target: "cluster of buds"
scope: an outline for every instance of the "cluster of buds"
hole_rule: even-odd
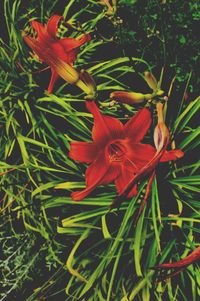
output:
[[[156,79],[152,73],[148,71],[147,70],[144,74],[144,78],[149,87],[151,88],[152,92],[152,93],[145,94],[136,92],[117,91],[113,92],[110,94],[110,98],[116,101],[117,101],[131,105],[139,104],[152,101],[153,98],[162,96],[164,93],[164,91],[160,89],[159,85]]]

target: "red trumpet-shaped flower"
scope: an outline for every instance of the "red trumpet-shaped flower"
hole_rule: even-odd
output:
[[[41,61],[46,63],[50,66],[51,70],[51,79],[48,87],[48,91],[50,94],[53,90],[54,85],[59,76],[57,68],[55,66],[56,58],[58,61],[58,66],[61,60],[62,61],[72,66],[75,60],[76,60],[77,54],[81,45],[82,45],[90,40],[90,34],[84,34],[76,38],[63,38],[59,39],[57,36],[57,30],[59,21],[63,19],[63,17],[58,15],[54,15],[49,19],[48,23],[44,25],[34,20],[31,23],[32,28],[36,31],[38,37],[34,38],[25,34],[24,39],[28,45],[38,56]]]
[[[113,117],[102,115],[94,101],[88,102],[87,100],[86,105],[89,111],[93,114],[94,120],[94,125],[92,131],[93,142],[71,142],[69,157],[73,159],[85,163],[90,164],[86,172],[86,188],[81,191],[73,192],[71,197],[75,200],[81,200],[94,190],[97,186],[115,182],[116,187],[119,194],[123,193],[124,189],[131,180],[139,173],[141,169],[148,165],[155,156],[157,151],[152,145],[141,143],[151,124],[151,115],[149,110],[146,107],[139,111],[124,125],[117,119]],[[182,156],[184,154],[179,150],[175,150],[171,151],[165,151],[159,159],[162,162],[176,159]],[[131,197],[137,194],[137,182],[128,193],[127,197]]]

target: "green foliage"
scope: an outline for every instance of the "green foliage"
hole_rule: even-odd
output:
[[[200,102],[196,92],[198,82],[196,77],[197,41],[195,34],[191,30],[198,19],[197,5],[189,1],[168,1],[164,4],[158,1],[132,1],[120,1],[116,16],[106,16],[102,6],[95,1],[69,1],[65,3],[61,1],[41,1],[31,0],[26,7],[24,1],[14,1],[4,0],[4,25],[7,32],[7,39],[1,39],[0,43],[0,165],[1,257],[0,261],[1,273],[1,285],[0,300],[25,300],[29,301],[44,300],[65,300],[100,301],[119,300],[197,300],[200,290],[200,277],[198,265],[191,265],[176,278],[172,278],[167,282],[157,282],[160,276],[150,269],[156,264],[171,260],[176,260],[185,255],[198,245],[200,206],[197,197],[199,190],[199,162],[195,157],[199,143],[199,130],[195,123],[199,109]],[[37,18],[40,22],[46,22],[53,13],[59,13],[74,24],[80,21],[84,30],[91,33],[93,37],[92,41],[81,49],[75,66],[80,69],[85,68],[94,78],[97,84],[98,99],[103,113],[119,117],[123,122],[137,110],[129,106],[110,103],[109,93],[116,90],[134,90],[142,91],[149,88],[144,83],[142,73],[146,70],[155,70],[155,74],[160,74],[163,66],[162,86],[169,98],[167,109],[167,121],[171,135],[171,142],[184,151],[186,156],[176,163],[166,163],[159,166],[146,209],[141,216],[135,229],[134,217],[144,196],[146,181],[140,184],[138,196],[129,202],[125,201],[119,210],[109,211],[109,206],[116,194],[114,186],[99,187],[95,192],[80,203],[72,202],[70,192],[85,186],[84,174],[86,165],[76,163],[67,157],[71,140],[90,141],[91,137],[92,117],[85,109],[83,92],[61,80],[55,88],[54,94],[49,95],[45,92],[49,77],[48,71],[37,73],[43,66],[31,57],[21,37],[21,30],[28,26],[29,20]],[[61,26],[60,35],[68,36],[67,28]],[[152,142],[152,128],[147,139]],[[124,16],[129,9],[130,20]],[[186,91],[189,95],[189,99],[185,100]],[[177,80],[172,80],[175,73]]]

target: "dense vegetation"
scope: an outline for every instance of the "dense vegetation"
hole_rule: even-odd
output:
[[[0,44],[0,205],[1,216],[0,300],[82,300],[87,301],[108,300],[197,300],[200,293],[200,272],[197,263],[191,264],[178,275],[167,280],[162,274],[151,269],[154,265],[183,258],[199,245],[199,216],[200,205],[198,199],[200,178],[198,153],[200,128],[197,124],[200,104],[198,93],[198,35],[199,7],[196,1],[122,0],[117,1],[117,9],[108,14],[106,5],[92,0],[82,1],[2,0],[2,14],[3,32]],[[46,92],[50,76],[49,71],[37,72],[47,66],[32,56],[22,37],[22,30],[30,31],[30,20],[36,19],[45,24],[53,14],[63,15],[66,21],[77,29],[73,32],[62,23],[59,29],[60,38],[78,31],[90,33],[92,40],[81,48],[75,66],[77,70],[86,69],[94,78],[97,88],[97,100],[103,113],[118,118],[124,123],[144,104],[134,106],[112,102],[109,97],[110,93],[116,90],[122,90],[149,93],[149,88],[143,77],[144,71],[151,71],[161,83],[161,87],[168,97],[166,123],[170,131],[171,145],[184,150],[184,157],[175,162],[163,163],[158,166],[149,199],[136,227],[134,227],[134,217],[144,196],[145,180],[140,183],[138,196],[123,202],[120,208],[109,211],[109,207],[116,194],[115,186],[111,184],[99,187],[80,203],[72,201],[70,192],[84,187],[86,165],[74,161],[68,157],[71,140],[91,141],[92,116],[85,107],[84,93],[77,87],[69,84],[60,78],[55,86],[54,91],[51,95]],[[153,126],[145,139],[153,144]]]

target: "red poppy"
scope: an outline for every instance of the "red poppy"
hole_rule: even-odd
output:
[[[69,156],[73,159],[85,163],[90,164],[86,172],[86,188],[81,191],[73,192],[71,197],[75,200],[81,200],[84,198],[98,186],[108,184],[114,181],[119,194],[123,193],[124,189],[131,180],[146,166],[156,157],[157,151],[152,145],[141,143],[151,124],[151,115],[149,109],[145,108],[139,111],[124,125],[117,119],[113,117],[102,115],[99,110],[94,101],[88,102],[87,100],[86,105],[89,111],[93,114],[94,120],[94,125],[92,131],[93,142],[72,142],[70,148]],[[164,151],[159,161],[163,162],[176,159],[182,157],[183,153],[179,150],[174,150],[170,151]],[[131,188],[127,195],[129,198],[137,194],[137,182]]]
[[[53,15],[49,20],[47,24],[44,25],[34,20],[31,23],[32,28],[37,32],[37,38],[33,38],[28,35],[25,35],[24,38],[25,41],[28,45],[38,56],[40,61],[47,63],[51,68],[51,79],[48,87],[48,91],[50,94],[53,90],[54,85],[59,76],[57,68],[56,69],[54,65],[54,61],[52,65],[51,63],[52,57],[61,61],[68,63],[69,65],[73,65],[74,61],[76,60],[78,51],[81,45],[82,45],[90,40],[90,34],[83,34],[77,38],[66,38],[58,39],[57,36],[58,23],[64,18],[58,15]],[[48,57],[49,52],[51,53],[51,58]]]

